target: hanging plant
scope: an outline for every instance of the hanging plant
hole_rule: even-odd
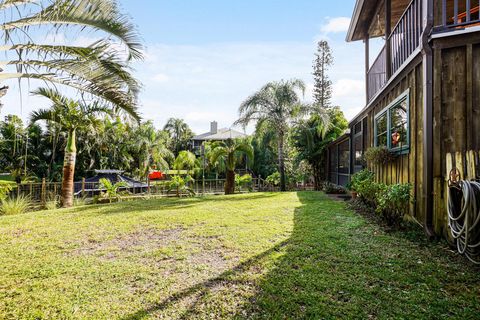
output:
[[[365,158],[367,162],[375,165],[384,165],[392,161],[397,157],[385,147],[373,147],[368,149],[367,149],[365,153]]]

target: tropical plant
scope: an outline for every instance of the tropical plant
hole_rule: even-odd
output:
[[[362,184],[367,183],[373,183],[374,181],[374,173],[366,169],[365,169],[358,172],[353,175],[349,184],[349,189],[358,192],[359,189],[362,189]]]
[[[266,177],[265,181],[270,184],[274,186],[279,186],[281,182],[281,176],[279,172],[277,171]]]
[[[16,197],[8,197],[0,201],[1,206],[0,207],[0,214],[5,215],[10,215],[23,214],[29,211],[32,206],[32,202],[30,198],[22,195]]]
[[[65,97],[56,90],[41,88],[33,92],[34,94],[42,96],[51,100],[53,104],[50,109],[42,109],[32,112],[31,117],[31,122],[35,122],[41,120],[54,123],[60,126],[62,130],[67,133],[67,141],[65,149],[64,160],[62,184],[62,207],[71,207],[73,204],[74,178],[76,155],[76,134],[77,130],[83,130],[94,125],[98,121],[97,116],[100,114],[111,114],[112,110],[95,102],[91,104],[85,104]]]
[[[178,156],[181,150],[186,150],[192,137],[193,137],[193,133],[187,124],[182,119],[174,118],[170,118],[164,127],[164,131],[168,132],[170,136],[171,140],[171,148],[176,156]]]
[[[178,175],[174,175],[171,180],[167,182],[167,192],[169,193],[173,190],[175,191],[176,197],[181,197],[182,195],[193,196],[196,194],[190,185],[194,183],[194,179],[189,175],[188,175],[183,178]]]
[[[290,142],[297,151],[297,163],[306,160],[310,165],[312,169],[315,187],[315,190],[321,190],[322,186],[322,182],[327,179],[325,170],[326,164],[326,149],[329,144],[343,134],[348,127],[348,123],[339,107],[333,108],[329,108],[326,112],[319,108],[319,112],[311,115],[309,119],[301,121],[294,127],[290,136]]]
[[[241,176],[238,174],[236,174],[235,177],[235,185],[237,190],[241,192],[245,187],[249,188],[249,190],[251,190],[251,186],[253,179],[251,175],[250,174],[246,174]]]
[[[200,162],[192,152],[183,150],[184,151],[180,151],[174,162],[173,167],[176,170],[186,170],[190,173],[198,171],[200,167]]]
[[[408,211],[408,206],[411,200],[411,192],[412,186],[409,184],[392,184],[394,185],[389,185],[383,188],[382,192],[378,193],[377,207],[376,211],[384,218],[389,225],[398,225],[401,221],[404,215]]]
[[[246,140],[238,139],[228,139],[224,141],[214,143],[210,156],[210,163],[217,164],[218,167],[225,167],[226,173],[226,180],[224,188],[227,195],[235,193],[235,170],[238,164],[246,158],[249,164],[253,163],[253,159],[254,155],[251,143]]]
[[[14,184],[10,182],[4,181],[0,181],[0,201],[1,201],[5,200],[8,196],[8,195],[13,189]]]
[[[278,170],[281,176],[281,181],[280,185],[282,191],[286,191],[285,157],[285,140],[290,127],[291,123],[305,115],[312,108],[301,103],[300,94],[303,95],[305,91],[305,85],[303,81],[295,79],[293,80],[268,83],[258,91],[244,101],[239,108],[239,118],[234,124],[239,125],[246,126],[253,122],[261,125],[266,124],[275,130],[277,135],[278,163]]]
[[[140,173],[142,178],[146,178],[152,166],[163,170],[168,169],[169,163],[174,157],[172,152],[167,147],[167,138],[165,133],[156,129],[151,121],[149,121],[139,126],[137,133],[137,140],[136,144],[140,158]]]
[[[38,3],[31,0],[2,0],[0,4],[0,12],[4,19],[0,27],[1,36],[5,44],[0,50],[4,52],[8,60],[6,64],[15,67],[15,72],[0,74],[0,80],[29,78],[73,88],[84,94],[94,96],[138,119],[136,108],[136,97],[139,91],[140,85],[130,74],[129,62],[133,59],[142,59],[142,46],[134,26],[127,17],[120,12],[115,0],[51,0]],[[78,32],[87,33],[95,33],[95,39],[90,45],[78,46],[67,44],[50,44],[46,36],[39,41],[35,41],[39,35],[69,34],[69,32],[78,36]]]
[[[125,181],[121,181],[114,183],[112,183],[109,179],[103,178],[99,179],[100,185],[100,189],[102,189],[101,197],[108,199],[108,200],[111,204],[113,200],[117,201],[120,199],[120,195],[119,190],[122,188],[128,187],[128,185]]]

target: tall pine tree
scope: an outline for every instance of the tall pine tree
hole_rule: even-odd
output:
[[[333,63],[333,56],[329,45],[327,41],[322,40],[318,42],[317,49],[313,63],[314,88],[314,92],[313,92],[315,104],[320,108],[324,110],[327,110],[331,108],[332,84],[329,78],[327,73],[329,68]]]

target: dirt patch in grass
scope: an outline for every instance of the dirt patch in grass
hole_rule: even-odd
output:
[[[126,254],[130,253],[149,252],[170,245],[172,242],[180,239],[184,230],[183,228],[178,228],[163,230],[148,228],[129,233],[118,236],[113,239],[105,241],[99,241],[95,239],[88,239],[79,247],[70,252],[69,255],[78,256],[87,256],[91,255],[95,256],[99,255],[103,258],[109,260],[117,257],[119,253]]]

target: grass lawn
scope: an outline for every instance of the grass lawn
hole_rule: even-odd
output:
[[[70,210],[47,211],[20,216],[0,217],[0,319],[64,319],[241,318],[288,319],[306,318],[413,319],[478,319],[480,312],[480,271],[439,243],[430,243],[409,233],[386,233],[379,227],[345,208],[345,204],[329,200],[321,193],[301,192],[278,194],[263,193],[225,197],[221,196],[202,199],[166,199],[120,203],[112,205],[83,207]]]

